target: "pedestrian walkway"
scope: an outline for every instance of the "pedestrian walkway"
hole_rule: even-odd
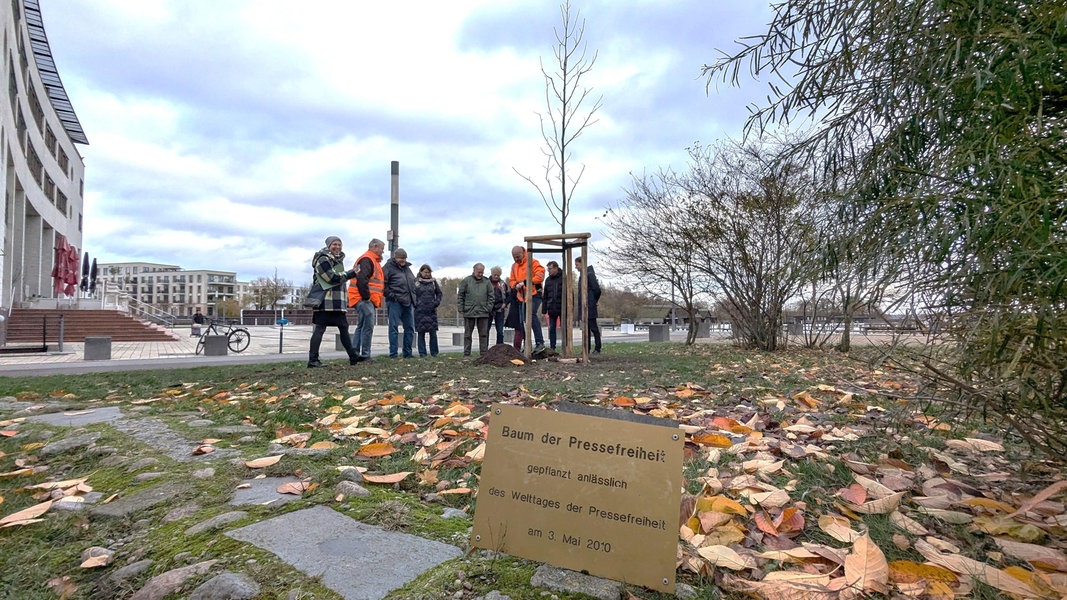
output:
[[[251,335],[250,345],[245,351],[224,356],[205,356],[196,354],[197,337],[187,335],[174,342],[111,342],[111,360],[85,360],[84,342],[66,342],[60,352],[52,343],[46,353],[0,354],[0,376],[29,376],[158,369],[186,368],[232,364],[247,364],[300,361],[306,360],[312,331],[312,325],[282,326],[246,326]],[[441,327],[438,335],[441,353],[462,351],[462,343],[456,344],[455,334],[462,334],[462,327]],[[328,329],[321,346],[322,360],[344,359],[345,353],[336,345],[337,329]],[[604,343],[624,341],[648,341],[648,332],[624,333],[618,330],[604,329],[602,333]],[[372,356],[388,355],[387,325],[377,325],[372,340]],[[684,339],[684,330],[672,332],[672,339]],[[576,331],[575,344],[580,343],[580,332]]]

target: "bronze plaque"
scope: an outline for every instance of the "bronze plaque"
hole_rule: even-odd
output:
[[[472,546],[502,552],[665,592],[674,592],[684,436],[675,428],[507,405],[493,405],[472,530]]]

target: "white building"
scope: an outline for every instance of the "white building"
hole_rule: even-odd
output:
[[[74,261],[81,255],[84,182],[84,161],[74,144],[89,144],[64,89],[52,57],[42,21],[38,0],[14,0],[0,3],[0,41],[4,53],[0,70],[7,85],[6,99],[0,100],[0,159],[4,167],[0,175],[5,199],[0,205],[0,236],[3,242],[0,258],[0,309],[9,309],[16,304],[40,298],[54,298],[52,270],[58,247],[73,247]]]
[[[176,265],[142,262],[98,263],[98,285],[103,281],[109,290],[121,290],[137,301],[179,317],[192,315],[198,307],[204,315],[221,316],[221,302],[234,301],[237,308],[245,306],[249,291],[248,282],[238,282],[236,272],[212,270],[185,270]],[[226,314],[228,318],[237,314]]]

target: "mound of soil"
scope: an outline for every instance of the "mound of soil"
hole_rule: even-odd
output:
[[[490,347],[486,354],[480,356],[475,360],[475,364],[487,364],[500,367],[512,367],[517,365],[511,362],[514,358],[522,361],[525,365],[525,357],[511,345],[507,344],[498,344]]]

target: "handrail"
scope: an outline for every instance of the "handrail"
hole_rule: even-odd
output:
[[[174,327],[178,318],[177,316],[151,305],[130,297],[128,300],[128,308],[129,312],[170,328]]]

